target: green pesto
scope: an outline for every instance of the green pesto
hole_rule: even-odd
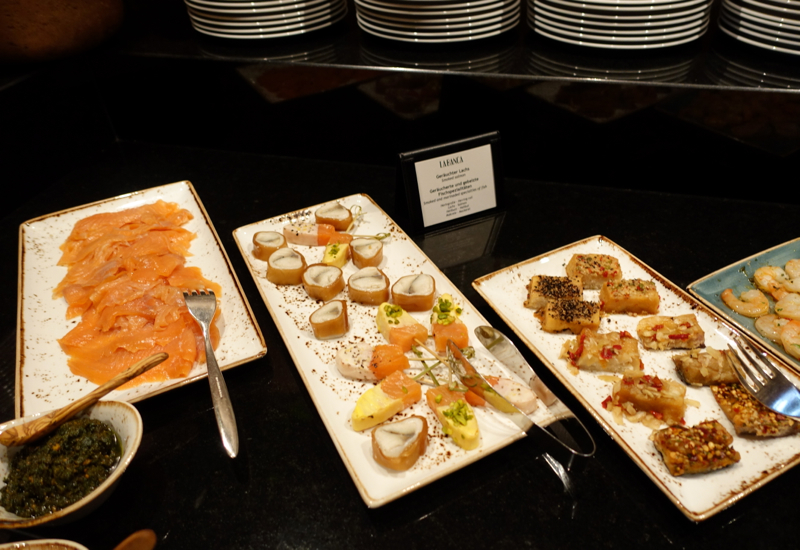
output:
[[[26,518],[43,516],[64,508],[81,499],[101,484],[115,467],[121,455],[121,446],[113,430],[101,421],[84,417],[68,421],[47,437],[22,449],[11,458],[8,473],[4,480],[6,485],[0,491],[0,504],[8,511]]]

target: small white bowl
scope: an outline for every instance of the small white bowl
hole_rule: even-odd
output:
[[[135,454],[140,444],[143,431],[143,422],[136,408],[126,402],[110,401],[101,401],[79,415],[101,420],[113,428],[121,441],[122,455],[118,464],[107,479],[91,493],[69,506],[51,514],[34,518],[22,518],[5,510],[0,505],[0,528],[15,528],[30,527],[50,522],[67,523],[86,515],[102,504],[111,493]],[[16,452],[17,447],[7,448],[0,444],[0,486],[5,485],[1,482],[7,475],[9,468],[8,454]],[[45,412],[20,419],[13,420],[0,425],[0,432],[8,428],[24,423],[47,413]]]

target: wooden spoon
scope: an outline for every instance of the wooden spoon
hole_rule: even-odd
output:
[[[151,550],[155,547],[157,540],[155,532],[149,529],[143,529],[132,534],[113,549],[116,550]]]
[[[0,433],[0,443],[8,447],[26,444],[34,441],[49,433],[83,410],[93,405],[104,396],[121,385],[149,370],[167,359],[169,354],[163,352],[151,356],[139,362],[89,393],[66,406],[44,416],[39,417],[24,424],[12,427]]]

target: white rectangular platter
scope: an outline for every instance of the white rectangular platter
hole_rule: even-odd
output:
[[[377,307],[348,302],[349,333],[337,339],[322,341],[314,337],[307,317],[322,304],[309,298],[302,286],[277,286],[266,279],[267,263],[252,256],[252,237],[259,231],[282,231],[283,225],[300,218],[314,220],[314,212],[322,204],[241,227],[234,231],[234,237],[276,325],[286,344],[301,377],[345,465],[365,503],[374,508],[383,505],[471,463],[511,443],[525,435],[501,413],[484,408],[475,408],[481,434],[481,443],[477,450],[465,451],[454,444],[443,434],[435,417],[422,400],[397,416],[419,415],[426,417],[429,427],[428,450],[412,468],[404,472],[393,472],[376,463],[372,457],[370,430],[361,434],[351,428],[350,418],[358,397],[374,384],[345,379],[335,366],[336,351],[346,344],[365,341],[374,345],[384,343],[375,323]],[[471,335],[475,327],[486,323],[477,311],[404,232],[367,195],[359,194],[337,199],[346,208],[360,207],[364,215],[353,232],[358,235],[391,234],[384,244],[384,258],[380,267],[393,284],[401,276],[425,272],[435,278],[437,294],[450,293],[464,309],[461,319],[468,327]],[[473,363],[482,373],[514,377],[503,369],[475,339],[470,339],[477,353]],[[324,248],[290,245],[304,255],[309,265],[321,261]],[[546,424],[553,420],[553,415],[542,406],[530,416],[534,422]],[[428,327],[430,312],[418,312],[411,314]],[[345,282],[356,270],[351,262],[343,268]],[[346,289],[336,298],[346,300]]]
[[[118,211],[162,200],[176,203],[190,211],[194,218],[183,227],[197,235],[191,245],[187,264],[199,267],[206,278],[222,285],[221,314],[221,338],[215,354],[221,369],[225,370],[264,356],[267,352],[263,337],[220,240],[191,182],[182,181],[69,209],[29,220],[20,226],[19,241],[19,287],[17,337],[16,416],[25,416],[61,407],[94,389],[96,385],[71,373],[67,365],[67,357],[56,341],[76,325],[79,319],[66,320],[67,303],[62,299],[52,299],[52,292],[68,270],[56,264],[61,254],[60,247],[78,220],[97,213]],[[135,402],[206,377],[207,369],[205,363],[194,365],[188,377],[157,383],[146,383],[130,389],[113,391],[106,399]]]
[[[558,358],[563,344],[575,336],[568,334],[545,333],[531,310],[524,307],[528,283],[533,275],[565,276],[565,267],[573,254],[600,253],[618,258],[625,279],[637,278],[655,281],[660,298],[659,315],[673,316],[694,313],[705,333],[705,346],[727,350],[728,332],[715,316],[686,293],[616,244],[601,236],[595,236],[503,269],[473,281],[474,287],[539,358],[575,396],[642,470],[686,516],[695,521],[707,519],[800,462],[800,436],[763,440],[746,439],[735,435],[733,446],[741,455],[741,461],[731,467],[704,475],[671,476],[649,437],[652,430],[639,423],[616,423],[611,413],[603,408],[602,403],[611,393],[611,384],[590,372],[571,373],[566,360]],[[689,386],[685,397],[700,403],[699,407],[689,406],[684,417],[688,427],[708,419],[718,419],[731,434],[735,434],[733,427],[717,404],[709,388],[697,388]],[[670,357],[679,351],[650,351],[639,348],[646,373],[681,381]],[[642,317],[613,314],[602,317],[600,328],[603,332],[625,330],[636,336],[636,326]],[[599,291],[585,291],[585,298],[597,302]],[[798,379],[787,371],[796,383]]]

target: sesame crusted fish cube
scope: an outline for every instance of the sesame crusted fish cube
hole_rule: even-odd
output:
[[[543,331],[554,333],[569,330],[574,334],[580,333],[584,328],[597,329],[600,323],[600,308],[598,303],[578,299],[548,301],[545,307],[535,314],[540,319]]]
[[[716,420],[707,420],[693,427],[673,426],[665,428],[654,433],[652,439],[671,475],[675,476],[704,473],[727,467],[740,461],[741,456],[731,445],[734,437]]]
[[[528,287],[528,294],[524,306],[531,309],[538,310],[545,306],[549,300],[578,299],[583,298],[583,286],[580,278],[571,278],[563,276],[536,275],[532,277]]]
[[[583,283],[584,289],[600,289],[603,283],[610,280],[614,281],[622,279],[622,271],[618,260],[614,256],[599,254],[574,254],[566,266],[566,272],[569,277],[577,277],[581,279]]]

